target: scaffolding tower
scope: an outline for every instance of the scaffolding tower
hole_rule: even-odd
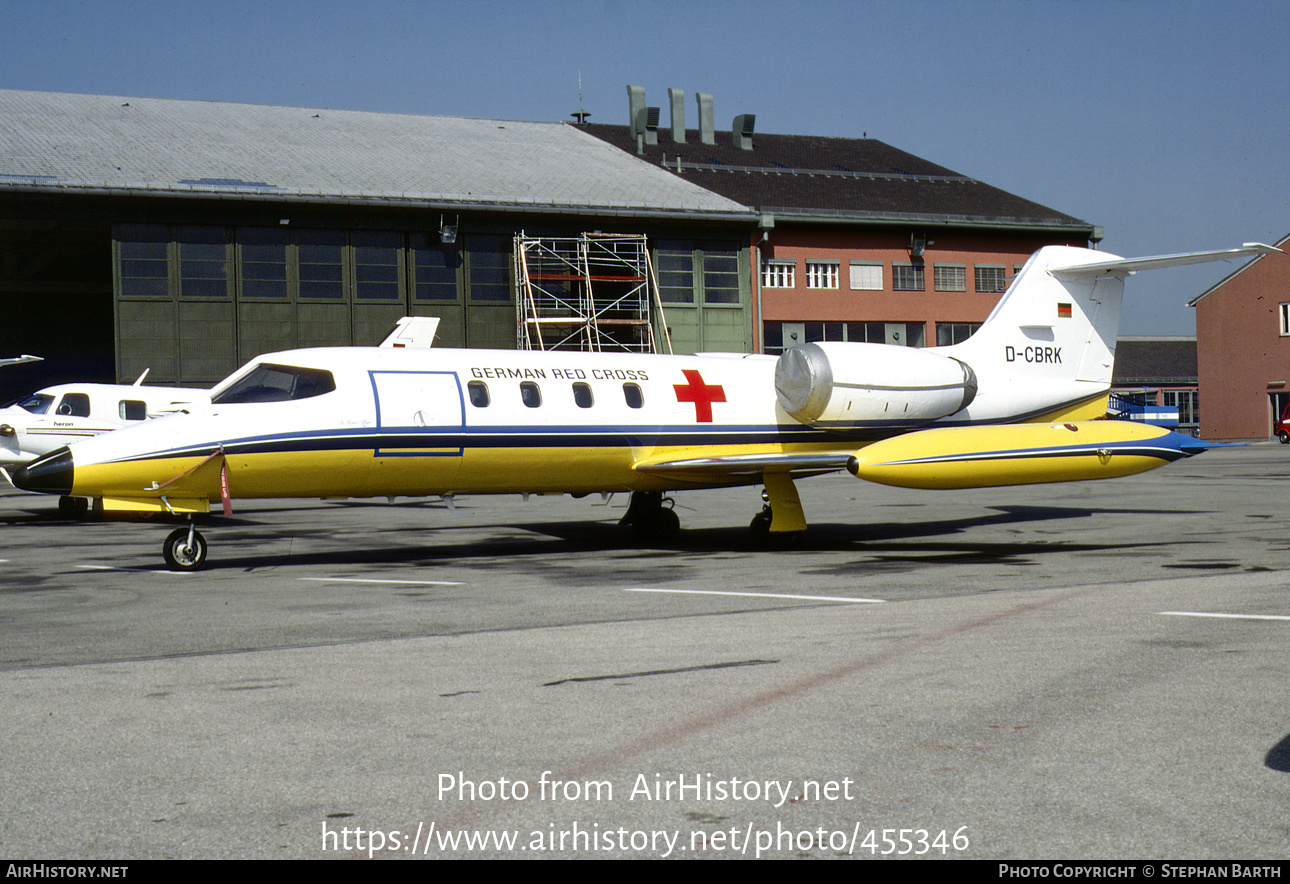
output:
[[[575,237],[528,237],[522,232],[515,237],[517,328],[517,346],[521,349],[640,352],[658,352],[654,330],[655,310],[667,351],[672,352],[645,235],[637,234],[584,233]]]

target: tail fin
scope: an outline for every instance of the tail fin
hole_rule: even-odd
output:
[[[980,329],[964,343],[937,350],[972,367],[980,384],[976,399],[963,411],[946,419],[944,423],[963,423],[1088,418],[1102,403],[1111,382],[1124,279],[1140,270],[1212,261],[1252,257],[1278,250],[1261,244],[1247,244],[1240,249],[1127,259],[1092,250],[1061,246],[1045,247],[1032,255]]]

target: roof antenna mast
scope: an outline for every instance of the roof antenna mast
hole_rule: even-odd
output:
[[[579,68],[578,75],[578,99],[579,109],[571,115],[579,125],[586,123],[586,118],[591,115],[583,107],[583,102],[581,72]]]

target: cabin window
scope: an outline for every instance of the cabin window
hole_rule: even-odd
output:
[[[222,392],[212,397],[212,404],[232,404],[297,400],[315,397],[335,390],[335,383],[331,372],[319,369],[267,364],[260,364],[249,373]]]
[[[90,417],[90,404],[88,395],[83,393],[67,393],[63,398],[56,410],[57,415],[84,417]]]
[[[579,382],[573,384],[573,391],[575,404],[581,408],[591,408],[594,402],[594,398],[590,386],[585,383]]]
[[[623,389],[624,397],[627,405],[631,408],[637,409],[643,407],[643,394],[641,388],[636,383],[623,383]]]
[[[144,420],[147,416],[147,406],[145,402],[137,400],[121,400],[119,404],[119,415],[121,419],[129,421],[139,421]]]
[[[538,408],[541,404],[541,395],[539,387],[535,382],[529,381],[525,381],[520,384],[521,397],[524,405],[530,408]]]
[[[469,399],[473,406],[481,408],[489,406],[491,401],[490,395],[487,385],[481,381],[470,381],[467,386]]]

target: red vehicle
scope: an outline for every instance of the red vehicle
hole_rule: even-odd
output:
[[[1286,444],[1290,443],[1290,403],[1288,403],[1283,410],[1279,420],[1274,424],[1274,433],[1279,439],[1282,444]]]

